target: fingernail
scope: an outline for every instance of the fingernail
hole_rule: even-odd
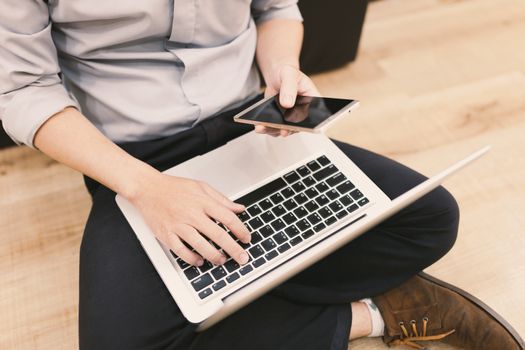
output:
[[[249,258],[248,254],[245,252],[244,252],[240,254],[240,260],[241,264],[244,264],[248,262]]]
[[[226,262],[226,258],[225,256],[221,256],[221,258],[219,260],[219,265],[221,265],[225,263]]]
[[[204,264],[204,260],[203,259],[199,259],[196,264],[198,266],[202,266]]]

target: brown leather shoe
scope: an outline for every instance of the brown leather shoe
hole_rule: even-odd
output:
[[[478,299],[458,288],[424,273],[420,273],[400,286],[377,297],[373,298],[381,313],[385,322],[385,334],[383,340],[389,345],[404,345],[418,349],[426,349],[422,344],[428,341],[439,341],[470,350],[525,350],[524,342],[512,326],[493,310]]]

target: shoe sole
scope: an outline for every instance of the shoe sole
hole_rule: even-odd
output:
[[[473,303],[483,310],[487,313],[510,333],[515,340],[518,344],[521,350],[525,350],[525,342],[514,328],[500,315],[494,310],[482,301],[469,293],[457,287],[427,274],[423,272],[421,272],[417,275],[428,281],[436,284],[442,287],[450,290],[460,295]]]

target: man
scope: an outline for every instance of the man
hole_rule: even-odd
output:
[[[313,82],[300,71],[298,60],[303,30],[296,0],[160,0],[112,1],[4,0],[0,5],[0,80],[1,84],[0,113],[4,127],[14,140],[24,143],[85,174],[93,205],[85,230],[80,257],[79,348],[85,349],[345,349],[349,338],[384,335],[388,343],[420,346],[413,342],[439,339],[468,348],[522,349],[518,339],[480,307],[429,277],[413,276],[448,252],[456,238],[459,214],[453,197],[441,188],[205,332],[196,334],[195,327],[184,319],[115,204],[115,192],[129,199],[140,211],[158,238],[187,263],[201,266],[205,260],[221,265],[230,257],[244,265],[249,255],[213,221],[223,222],[242,242],[250,242],[250,233],[236,215],[244,210],[208,185],[189,179],[166,176],[159,171],[212,149],[250,130],[248,126],[232,124],[231,116],[258,99],[260,68],[268,95],[278,93],[282,106],[293,107],[296,95],[318,94]],[[348,144],[336,144],[392,198],[423,180],[422,176],[388,159]],[[284,131],[260,128],[257,132],[286,136]],[[215,241],[229,256],[220,253],[205,237]]]

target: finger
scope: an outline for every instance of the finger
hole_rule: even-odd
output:
[[[280,131],[280,136],[285,137],[290,135],[290,131],[282,129]]]
[[[227,232],[222,229],[214,222],[209,219],[207,220],[201,220],[193,226],[203,234],[214,241],[218,245],[231,257],[240,264],[242,265],[248,262],[249,258],[248,254],[244,250]]]
[[[255,128],[255,132],[264,134],[265,132],[266,134],[267,128],[265,126],[261,125],[256,125]]]
[[[179,235],[179,237],[191,246],[204,258],[212,263],[216,265],[223,265],[226,261],[226,257],[218,250],[214,247],[194,228],[190,226],[186,225],[181,225],[177,228],[177,232]]]
[[[214,199],[232,211],[239,213],[245,210],[246,209],[244,205],[237,203],[234,202],[229,199],[221,193],[210,186],[206,184],[204,184],[204,189],[207,194]]]
[[[293,67],[289,66],[286,66],[282,68],[280,76],[281,76],[281,84],[279,94],[279,101],[282,107],[287,108],[291,108],[294,106],[297,94],[298,85],[299,77],[299,71]]]
[[[251,239],[251,233],[239,218],[239,217],[220,205],[210,205],[206,210],[206,214],[212,218],[218,221],[224,225],[238,238],[244,243],[249,243]]]
[[[184,245],[178,236],[174,233],[170,233],[167,235],[168,245],[172,252],[190,265],[201,266],[204,262],[201,256],[193,252]]]

